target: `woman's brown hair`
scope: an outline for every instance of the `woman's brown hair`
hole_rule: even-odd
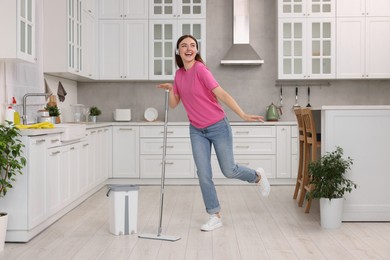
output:
[[[179,54],[179,46],[182,41],[187,38],[190,38],[195,41],[196,45],[197,53],[195,57],[195,60],[203,63],[204,65],[204,62],[199,53],[199,47],[197,39],[194,36],[190,35],[182,35],[177,41],[175,53],[175,58],[176,64],[179,68],[183,68],[184,66],[183,62]]]

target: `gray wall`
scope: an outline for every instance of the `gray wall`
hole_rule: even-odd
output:
[[[231,94],[247,113],[265,115],[266,106],[273,102],[279,105],[279,94],[280,88],[274,85],[277,78],[277,7],[276,0],[249,0],[251,20],[250,35],[251,44],[265,62],[262,66],[223,66],[219,63],[232,44],[232,0],[208,0],[207,5],[207,52],[206,63],[221,86]],[[89,106],[97,105],[103,109],[99,121],[112,121],[112,111],[116,108],[131,108],[133,121],[142,121],[145,108],[154,107],[159,110],[159,120],[163,120],[164,104],[164,92],[155,88],[158,82],[127,82],[123,83],[105,82],[78,82],[78,102]],[[316,107],[324,105],[390,105],[390,80],[332,80],[329,87],[325,84],[311,87],[311,105]],[[295,120],[291,109],[295,102],[295,86],[290,83],[283,87],[283,113],[282,120]],[[188,121],[184,110],[182,106],[170,111],[169,121]],[[307,105],[307,86],[300,86],[298,101],[300,105]],[[234,113],[226,109],[230,121],[240,120]]]

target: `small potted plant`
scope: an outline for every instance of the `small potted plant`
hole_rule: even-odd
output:
[[[61,122],[60,117],[59,117],[61,113],[60,112],[59,107],[58,109],[57,105],[46,105],[45,110],[47,110],[48,111],[50,116],[53,118],[52,122],[55,123],[59,123]]]
[[[317,161],[309,163],[308,168],[311,178],[310,184],[314,185],[314,189],[306,194],[307,198],[310,199],[316,198],[320,199],[320,206],[321,226],[325,228],[336,228],[340,227],[342,220],[344,195],[347,191],[349,193],[358,186],[349,179],[345,177],[345,173],[350,170],[353,163],[353,160],[348,156],[345,160],[343,157],[343,149],[337,146],[335,151],[326,153]]]
[[[97,119],[97,115],[98,117],[101,113],[101,110],[97,107],[96,106],[92,106],[91,108],[90,106],[89,116],[90,114],[90,121],[94,123],[96,123]]]
[[[6,125],[0,125],[0,198],[3,198],[7,193],[13,186],[12,185],[15,180],[16,175],[22,174],[22,170],[26,163],[26,159],[22,155],[22,149],[24,146],[19,138],[20,134],[19,129],[12,125],[6,121]],[[4,247],[5,237],[7,228],[8,218],[8,214],[0,211],[0,251],[2,251]]]

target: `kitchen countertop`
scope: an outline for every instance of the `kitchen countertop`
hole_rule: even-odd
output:
[[[86,124],[86,130],[90,129],[111,126],[151,126],[149,125],[159,126],[164,125],[164,121],[146,122],[148,121],[135,122],[129,121],[131,122],[108,122],[86,123],[80,123],[82,124]],[[35,136],[48,134],[63,133],[64,129],[61,127],[55,127],[50,129],[23,129],[20,131],[22,136]],[[232,126],[238,125],[251,126],[255,126],[266,125],[270,126],[275,125],[296,125],[296,121],[277,121],[279,122],[270,121],[262,123],[263,122],[254,122],[238,121],[230,122]],[[187,126],[190,124],[187,122],[169,122],[168,125],[177,126]]]

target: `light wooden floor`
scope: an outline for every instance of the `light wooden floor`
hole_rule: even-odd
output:
[[[107,189],[101,190],[28,243],[6,243],[4,252],[0,253],[0,259],[118,259],[156,259],[167,260],[198,259],[202,260],[213,259],[225,260],[274,259],[390,259],[390,223],[343,223],[341,228],[336,230],[325,230],[320,227],[318,203],[314,201],[310,215],[303,213],[303,209],[298,207],[292,198],[293,186],[272,186],[271,196],[263,199],[254,186],[217,186],[222,209],[224,227],[212,232],[200,232],[199,227],[207,218],[198,186],[166,186],[163,225],[163,234],[181,236],[181,241],[171,242],[138,238],[137,235],[117,236],[109,234],[108,219],[108,199],[105,194]],[[159,205],[159,186],[141,186],[139,192],[138,233],[157,233]]]

